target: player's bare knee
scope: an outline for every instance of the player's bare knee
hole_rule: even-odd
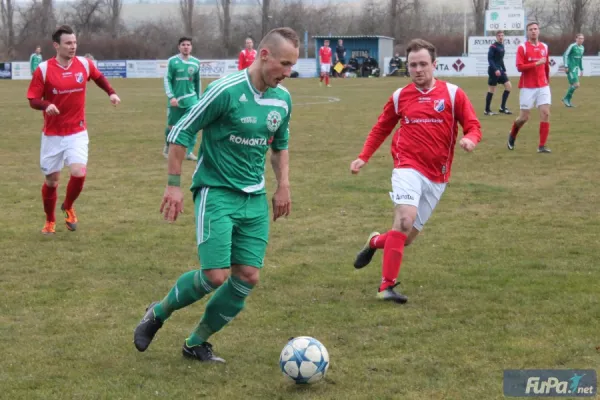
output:
[[[85,165],[73,165],[71,168],[71,176],[79,177],[83,177],[86,175],[87,171],[87,169]]]
[[[221,286],[228,278],[229,274],[229,270],[225,269],[211,269],[209,270],[204,270],[204,273],[209,280],[212,286],[216,288]]]
[[[238,265],[234,265],[232,268],[232,274],[239,278],[241,280],[253,286],[257,285],[259,281],[260,274],[260,270],[258,268],[247,266]]]
[[[414,223],[414,219],[413,218],[409,216],[404,215],[399,217],[395,218],[393,225],[393,230],[396,230],[401,232],[407,234],[411,231],[412,228]]]
[[[580,87],[580,83],[578,82],[573,85],[575,89],[579,88]]]
[[[59,181],[60,177],[60,173],[52,173],[54,174],[47,175],[45,178],[45,182],[48,187],[54,187],[58,186]]]
[[[550,117],[550,110],[548,109],[540,109],[540,118],[542,122],[548,122]]]

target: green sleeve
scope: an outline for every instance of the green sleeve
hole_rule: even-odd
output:
[[[194,77],[194,87],[198,97],[198,99],[201,95],[201,86],[200,69],[200,65],[198,65],[198,72]]]
[[[30,66],[31,74],[33,74],[35,70],[36,66],[35,65],[34,59],[35,59],[33,55],[33,53],[30,57]]]
[[[168,98],[170,99],[174,97],[175,97],[172,86],[173,70],[171,61],[169,60],[166,73],[165,72],[164,81],[164,86],[165,92]]]
[[[198,132],[218,120],[221,116],[225,114],[229,105],[229,93],[219,84],[214,85],[211,83],[204,94],[200,97],[200,101],[195,105],[189,108],[182,118],[174,125],[167,138],[167,142],[180,145],[188,148],[193,142]],[[205,129],[202,134],[206,136],[209,132]]]
[[[291,116],[292,108],[291,99],[288,103],[288,113],[283,120],[281,125],[275,134],[271,147],[273,151],[288,150],[289,132],[289,123]]]
[[[585,50],[583,46],[582,47],[581,59],[580,57],[579,61],[579,67],[582,72],[583,70],[583,56],[585,52]]]
[[[573,42],[567,49],[563,55],[563,63],[565,67],[569,68],[569,60],[570,54],[574,46]]]

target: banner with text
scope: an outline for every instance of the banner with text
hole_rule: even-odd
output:
[[[490,46],[496,42],[495,36],[473,36],[468,38],[468,52],[469,56],[476,55],[487,55],[489,50]],[[525,41],[525,38],[521,36],[505,36],[504,41],[505,55],[516,55],[518,46]]]
[[[107,61],[97,61],[96,65],[99,70],[105,77],[110,78],[127,78],[127,65],[126,61],[122,60],[109,60]]]

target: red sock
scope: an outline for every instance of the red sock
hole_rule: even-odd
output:
[[[44,211],[46,215],[46,220],[50,222],[55,222],[55,208],[57,200],[57,187],[50,187],[44,182],[42,189],[42,196]]]
[[[380,249],[384,249],[388,234],[386,231],[386,233],[378,235],[374,237],[370,240],[369,245],[371,248]]]
[[[382,281],[379,290],[381,291],[395,284],[400,270],[405,242],[407,239],[407,235],[398,231],[390,230],[387,234],[387,238],[384,249],[383,262]]]
[[[65,202],[63,204],[65,209],[69,209],[72,208],[73,204],[80,194],[83,188],[85,179],[85,175],[81,177],[71,176],[67,186]]]
[[[325,75],[325,81],[326,85],[329,85],[329,75]]]
[[[540,122],[540,126],[539,131],[540,139],[539,146],[545,146],[549,133],[550,127],[549,122]]]
[[[510,136],[514,139],[517,137],[518,133],[522,126],[518,126],[516,122],[513,122],[513,124],[510,132]]]
[[[320,77],[320,82],[322,82],[324,78],[324,77],[322,74]]]

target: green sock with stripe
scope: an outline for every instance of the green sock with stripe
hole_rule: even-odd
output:
[[[202,270],[194,270],[183,274],[179,278],[176,283],[167,295],[154,309],[154,315],[163,322],[167,320],[174,311],[178,310],[194,303],[215,289],[210,281],[206,276]]]
[[[246,298],[254,287],[232,275],[219,289],[217,289],[207,304],[205,312],[199,324],[192,333],[186,340],[186,344],[191,347],[199,345],[207,341],[209,337],[220,330],[236,316],[244,307]]]

